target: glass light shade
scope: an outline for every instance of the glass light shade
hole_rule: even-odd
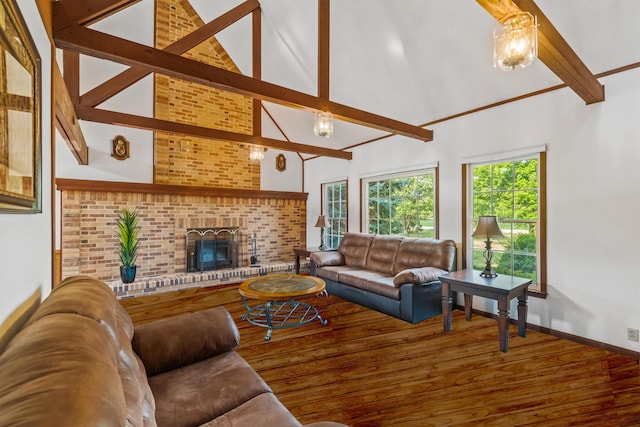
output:
[[[494,33],[494,67],[498,68],[504,71],[509,71],[514,69],[518,66],[525,67],[531,64],[537,56],[538,41],[537,40],[537,18],[527,12],[523,12],[508,19],[502,24],[495,28]]]
[[[331,136],[333,132],[333,116],[330,112],[326,111],[326,112],[315,113],[314,122],[314,131],[315,135],[327,138]]]
[[[262,146],[252,145],[250,147],[249,157],[251,161],[260,161],[264,159],[264,149]]]

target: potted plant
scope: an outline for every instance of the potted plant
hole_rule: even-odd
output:
[[[139,232],[137,212],[127,208],[123,208],[119,211],[117,224],[119,241],[119,257],[121,262],[120,271],[121,279],[123,283],[130,283],[135,280],[136,270],[135,262],[137,258],[139,240],[138,233]]]

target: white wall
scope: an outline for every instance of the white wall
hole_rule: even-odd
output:
[[[43,297],[47,295],[51,288],[51,241],[52,237],[51,220],[51,107],[51,82],[50,78],[51,60],[51,46],[34,1],[19,2],[19,6],[39,52],[41,59],[42,81],[42,190],[42,214],[0,214],[0,265],[2,269],[2,277],[0,281],[0,324],[20,305],[40,287]]]
[[[62,178],[149,183],[153,182],[153,132],[125,127],[114,126],[84,121],[79,121],[89,150],[89,165],[79,165],[59,135],[56,139],[56,176]],[[95,24],[92,28],[149,46],[153,46],[154,16],[154,1],[143,1],[125,9]],[[153,117],[153,76],[149,75],[98,106],[98,108],[149,117]],[[120,64],[81,55],[80,60],[80,92],[84,93],[127,68]],[[123,135],[130,143],[130,158],[121,161],[111,157],[111,140],[117,135]],[[57,62],[62,65],[62,59]]]
[[[360,177],[438,162],[440,175],[440,237],[461,240],[461,163],[470,157],[546,145],[548,164],[547,182],[548,188],[548,299],[529,298],[529,322],[538,325],[640,352],[640,344],[626,340],[626,327],[640,328],[640,292],[635,267],[640,255],[640,222],[636,213],[640,210],[640,84],[640,70],[636,69],[602,79],[606,93],[606,102],[587,106],[572,90],[564,89],[442,123],[434,127],[434,141],[427,144],[397,137],[357,147],[351,162],[325,158],[309,161],[305,165],[305,191],[309,192],[307,227],[307,242],[316,242],[315,214],[320,202],[320,183],[333,181],[337,175],[349,176],[349,231],[360,231]],[[494,302],[476,298],[473,307],[496,313]]]

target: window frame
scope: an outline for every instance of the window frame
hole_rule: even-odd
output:
[[[418,169],[414,169],[369,176],[361,178],[361,183],[360,187],[361,195],[361,230],[365,233],[369,233],[370,226],[369,207],[369,195],[368,186],[371,181],[384,181],[398,178],[411,177],[422,175],[433,174],[433,239],[439,239],[439,180],[438,165],[426,166]]]
[[[545,148],[536,148],[535,150],[523,151],[516,153],[506,154],[502,156],[494,156],[484,159],[475,159],[464,161],[462,165],[463,181],[463,216],[462,230],[463,242],[463,269],[468,265],[473,267],[473,239],[470,235],[474,232],[473,203],[473,167],[520,161],[523,160],[538,159],[537,171],[538,175],[538,210],[536,232],[537,283],[532,285],[529,289],[529,295],[546,298],[547,294],[547,258],[546,231],[547,227],[546,208],[546,186],[547,164]],[[498,217],[498,221],[516,224],[522,222],[515,219],[505,222]]]
[[[327,248],[336,249],[339,245],[343,236],[348,230],[349,199],[348,196],[348,179],[338,180],[321,184],[321,210],[323,214],[327,216],[330,226],[325,229],[322,238]],[[344,215],[337,218],[330,216],[331,209],[328,204],[335,201],[330,200],[329,191],[332,187],[344,185],[344,198],[338,202],[344,202],[345,210]],[[340,230],[338,226],[339,232],[334,234],[335,224],[339,224],[342,219],[344,223],[344,230]],[[334,246],[333,238],[337,239]]]

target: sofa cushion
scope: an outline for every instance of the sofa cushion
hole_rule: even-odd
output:
[[[136,327],[133,339],[133,349],[142,360],[149,376],[181,367],[234,349],[238,347],[240,338],[237,326],[226,309],[222,305],[205,310],[165,319],[142,325]],[[210,330],[216,328],[215,333]]]
[[[404,284],[420,284],[439,280],[439,276],[447,273],[446,271],[438,268],[430,267],[424,267],[422,268],[416,268],[403,270],[394,276],[393,282],[395,286],[400,286]]]
[[[399,273],[404,270],[429,266],[438,268],[447,271],[451,271],[455,257],[456,247],[454,240],[440,240],[421,238],[405,238],[399,247],[393,270],[394,275]]]
[[[389,275],[393,275],[394,264],[399,245],[400,245],[404,238],[397,236],[388,236],[376,235],[373,240],[370,246],[366,262],[366,269],[383,273]]]
[[[316,276],[325,279],[331,280],[335,282],[340,282],[340,275],[342,272],[355,270],[357,269],[352,267],[346,266],[328,266],[324,267],[320,267],[316,269]]]
[[[365,268],[367,258],[370,245],[375,235],[360,233],[345,233],[338,248],[338,252],[344,256],[345,260],[345,265],[360,268]]]
[[[345,261],[344,257],[340,252],[336,251],[325,251],[321,252],[317,252],[311,253],[310,257],[310,261],[317,266],[321,267],[324,266],[333,266],[344,265]]]
[[[365,290],[373,293],[397,300],[400,300],[400,289],[394,286],[393,281],[393,277],[385,274],[369,270],[345,270],[340,273],[339,278],[341,283]]]
[[[156,405],[156,418],[158,426],[179,427],[198,426],[224,414],[263,393],[270,393],[271,389],[243,358],[235,352],[231,351],[181,368],[149,377],[149,383],[155,397]]]
[[[251,426],[267,426],[290,427],[297,427],[301,426],[300,422],[284,407],[274,394],[270,393],[263,393],[239,405],[228,412],[213,420],[208,422],[200,427],[228,427]]]

